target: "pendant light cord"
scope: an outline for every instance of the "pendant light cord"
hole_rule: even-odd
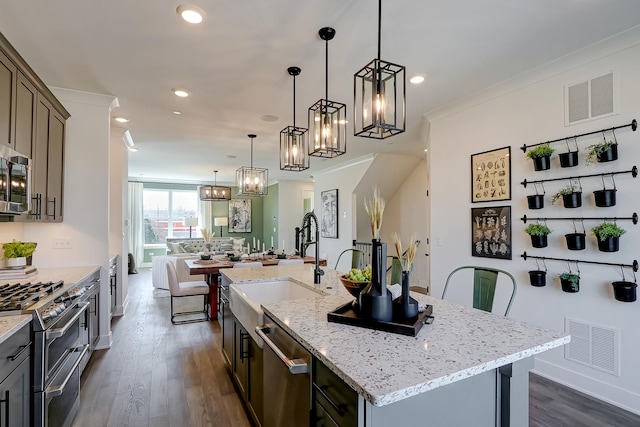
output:
[[[293,128],[294,128],[293,132],[295,132],[296,124],[296,102],[295,104],[296,96],[296,89],[295,80],[296,76],[294,73],[293,78]]]
[[[252,136],[251,141],[250,159],[250,167],[252,171],[253,169],[253,140],[254,138]]]
[[[380,60],[381,56],[381,10],[382,0],[379,0],[378,22],[378,55],[377,59]]]
[[[328,74],[328,64],[329,56],[328,52],[329,50],[328,43],[329,45],[329,40],[325,40],[326,44],[325,66],[325,92],[326,100],[329,100],[328,93],[328,79],[329,81]]]

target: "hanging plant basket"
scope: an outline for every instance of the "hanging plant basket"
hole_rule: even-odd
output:
[[[637,297],[637,284],[633,282],[623,281],[612,282],[614,293],[614,298],[619,301],[626,302],[632,302],[636,301]]]
[[[576,192],[568,194],[563,194],[562,196],[563,202],[563,206],[566,208],[578,208],[582,206],[582,192]]]
[[[543,248],[548,246],[548,239],[547,235],[533,235],[529,236],[531,237],[532,246],[536,248]]]
[[[597,161],[601,163],[606,162],[614,161],[618,159],[618,153],[617,144],[612,144],[614,145],[611,145],[606,149],[597,155]]]
[[[593,192],[595,201],[595,205],[599,207],[610,207],[616,205],[616,194],[617,190],[615,189],[609,189],[597,190]]]
[[[610,236],[603,240],[597,239],[598,243],[598,249],[603,252],[615,252],[619,251],[619,237]]]
[[[567,248],[570,250],[584,250],[586,246],[585,243],[586,233],[581,233],[575,232],[577,233],[573,233],[565,234],[565,238],[567,243]]]
[[[544,207],[544,195],[542,194],[537,194],[535,195],[531,195],[527,196],[527,200],[529,209],[543,209]]]
[[[546,284],[546,271],[538,270],[528,271],[531,286],[538,287],[544,287]]]
[[[546,170],[550,169],[551,163],[550,159],[550,155],[548,156],[536,157],[532,158],[533,163],[535,171],[539,171]]]
[[[570,151],[572,152],[560,153],[559,156],[560,164],[562,168],[573,167],[578,165],[578,151]]]
[[[577,281],[573,281],[569,279],[560,279],[561,285],[563,291],[569,293],[575,293],[579,292],[579,278]]]

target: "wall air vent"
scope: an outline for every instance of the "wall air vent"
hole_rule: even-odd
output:
[[[570,125],[614,114],[616,113],[616,103],[614,97],[616,87],[615,82],[616,77],[613,71],[610,73],[585,81],[566,86],[565,91],[565,124]]]
[[[571,342],[565,346],[565,359],[605,372],[618,376],[620,376],[619,361],[619,334],[616,329],[608,328],[579,321],[573,319],[565,318],[565,332],[571,334]]]

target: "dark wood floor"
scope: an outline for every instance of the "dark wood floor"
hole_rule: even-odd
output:
[[[150,270],[140,269],[138,275],[129,275],[129,305],[125,316],[113,319],[113,344],[111,349],[95,352],[82,378],[81,407],[72,427],[126,426],[167,427],[241,427],[250,425],[224,366],[220,348],[220,328],[217,322],[205,322],[173,326],[169,319],[169,298],[154,298]],[[561,427],[590,426],[640,427],[640,417],[531,373],[530,396],[530,427]]]

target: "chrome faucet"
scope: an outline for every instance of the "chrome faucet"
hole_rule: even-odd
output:
[[[312,211],[304,215],[300,232],[303,236],[302,241],[300,244],[300,253],[303,258],[306,254],[306,249],[313,244],[315,245],[315,253],[314,284],[320,284],[320,279],[324,272],[319,265],[319,230],[317,217]],[[315,228],[314,241],[311,240],[311,221],[313,220]]]

